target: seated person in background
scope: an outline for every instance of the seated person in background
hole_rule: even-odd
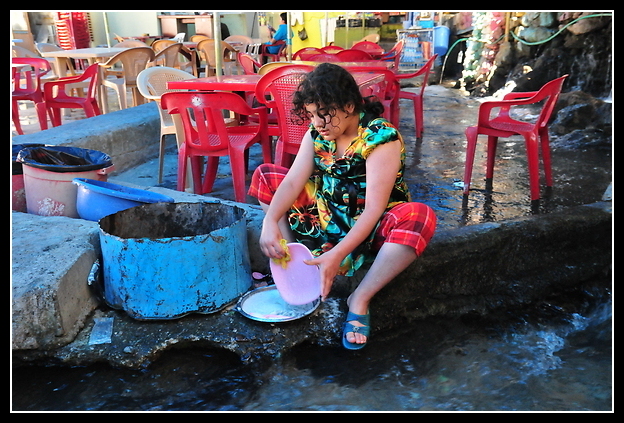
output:
[[[286,41],[288,33],[287,20],[287,13],[285,12],[280,14],[281,22],[277,30],[277,31],[273,28],[269,26],[269,30],[274,33],[273,38],[266,44],[273,44],[278,41]],[[272,47],[268,47],[267,49],[269,53],[274,54],[279,52],[279,46],[274,46]]]

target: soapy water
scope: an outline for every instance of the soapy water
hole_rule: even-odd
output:
[[[300,345],[274,361],[244,365],[233,353],[198,347],[168,351],[147,370],[113,369],[101,363],[84,368],[40,367],[21,367],[13,370],[12,410],[109,410],[126,411],[130,410],[317,411],[612,411],[612,359],[611,302],[607,295],[597,303],[572,310],[565,306],[545,302],[529,311],[504,311],[488,316],[464,316],[460,318],[430,318],[389,333],[374,334],[365,349],[355,353],[339,348]]]
[[[236,308],[240,313],[251,319],[266,322],[283,322],[300,318],[311,313],[317,308],[320,303],[318,299],[311,303],[300,305],[293,305],[286,302],[282,297],[274,285],[263,288],[259,288],[244,295],[238,302]]]

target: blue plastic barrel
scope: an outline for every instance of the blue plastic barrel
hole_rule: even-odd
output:
[[[433,50],[433,54],[438,54],[439,57],[444,56],[448,49],[450,33],[450,29],[445,26],[434,26],[433,41],[434,46]]]
[[[106,216],[99,221],[104,293],[105,302],[114,308],[124,310],[132,317],[140,320],[163,319],[174,319],[190,313],[210,313],[215,312],[233,303],[251,287],[251,275],[245,214],[242,208],[218,203],[154,203],[135,207]]]
[[[126,209],[144,204],[162,202],[174,202],[174,199],[168,196],[154,192],[129,187],[108,182],[82,178],[74,178],[72,182],[77,186],[76,207],[79,217],[86,220],[97,221],[106,216]]]

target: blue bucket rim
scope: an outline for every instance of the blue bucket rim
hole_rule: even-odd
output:
[[[103,181],[94,180],[85,178],[75,178],[71,181],[75,184],[82,186],[92,191],[97,193],[144,203],[173,202],[176,200],[168,196],[162,194],[149,191]]]

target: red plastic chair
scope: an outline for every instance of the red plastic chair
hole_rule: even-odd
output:
[[[345,50],[344,48],[339,46],[334,45],[330,45],[322,48],[321,49],[323,53],[335,54],[339,52],[340,51]]]
[[[54,127],[62,125],[61,116],[61,109],[66,108],[82,108],[87,117],[91,117],[102,114],[97,102],[97,90],[99,83],[99,66],[97,63],[90,66],[80,75],[61,78],[55,81],[47,82],[44,86],[44,92],[46,107]],[[73,97],[67,94],[71,89],[71,84],[90,80],[84,97]]]
[[[381,56],[385,53],[384,49],[378,44],[370,41],[361,41],[354,44],[351,48],[357,50],[361,50],[366,52],[370,54],[373,58],[377,58]]]
[[[275,163],[287,167],[291,166],[293,156],[297,154],[303,137],[309,128],[309,120],[298,122],[298,117],[291,115],[292,105],[292,96],[305,76],[313,70],[314,66],[298,65],[287,65],[273,70],[262,77],[256,86],[256,98],[268,107],[277,111],[279,134],[279,138],[276,144],[275,155]]]
[[[390,60],[394,61],[395,68],[399,68],[400,58],[404,47],[405,41],[400,39],[388,52],[379,57],[379,60],[389,61]]]
[[[519,92],[507,94],[502,101],[491,101],[485,102],[480,105],[477,125],[466,129],[467,145],[466,160],[464,178],[464,197],[469,194],[471,178],[478,135],[488,135],[486,183],[491,186],[496,148],[499,137],[509,137],[513,135],[522,135],[525,139],[528,160],[531,201],[540,199],[539,176],[539,156],[538,141],[541,146],[547,188],[552,186],[552,178],[548,130],[548,122],[560,93],[565,79],[568,74],[547,83],[538,92]],[[515,120],[510,115],[510,110],[512,106],[533,104],[544,101],[541,112],[536,122],[532,123]],[[494,108],[501,108],[495,118],[489,117]]]
[[[19,112],[18,106],[16,102],[12,102],[11,112],[12,116],[12,120],[16,130],[19,135],[23,135],[24,133],[20,123]],[[19,81],[20,75],[19,69],[15,67],[12,67],[12,78],[13,94],[15,94],[15,87],[19,85]]]
[[[309,57],[315,55],[319,54],[328,53],[321,49],[314,47],[304,47],[295,52],[292,57],[293,60],[308,60]]]
[[[412,92],[401,90],[398,98],[412,100],[413,104],[416,134],[416,139],[421,139],[424,128],[424,115],[423,111],[424,109],[423,102],[425,89],[428,84],[428,79],[434,62],[438,55],[433,55],[421,69],[413,73],[397,73],[395,74],[398,79],[405,79],[423,76],[420,92]]]
[[[262,65],[258,62],[248,53],[238,52],[237,55],[238,60],[243,70],[244,74],[248,75],[253,74],[257,74],[258,70]]]
[[[373,60],[373,57],[367,52],[363,50],[353,49],[346,49],[338,52],[336,55],[341,61],[368,61]]]
[[[384,106],[384,112],[383,117],[392,123],[397,129],[399,126],[399,99],[400,85],[395,73],[390,70],[384,69],[375,69],[373,70],[364,66],[365,67],[349,67],[349,72],[355,75],[359,73],[365,73],[379,75],[383,75],[384,79],[382,84],[375,84],[369,93],[362,92],[362,96],[371,95],[376,96]]]
[[[23,131],[19,121],[19,114],[18,101],[30,100],[34,102],[41,130],[48,129],[45,103],[41,77],[51,70],[50,64],[46,59],[25,57],[15,57],[11,59],[13,64],[23,64],[30,65],[33,70],[28,70],[20,72],[18,68],[12,68],[13,83],[12,100],[12,119],[18,134],[23,135]],[[21,87],[21,80],[25,81],[26,85]]]
[[[264,58],[268,59],[272,59],[272,61],[279,61],[283,58],[286,59],[286,42],[282,40],[276,42],[273,44],[261,44],[261,56],[264,64]],[[279,49],[277,53],[271,53],[268,51],[268,47],[274,47],[279,45]]]
[[[337,62],[344,61],[338,57],[337,54],[319,53],[321,54],[316,54],[308,56],[305,60],[317,62]]]
[[[248,149],[255,143],[261,143],[264,163],[271,163],[271,146],[267,131],[266,107],[251,108],[238,94],[227,92],[182,92],[164,93],[161,98],[162,107],[172,114],[179,114],[183,124],[185,141],[180,147],[178,155],[178,175],[177,190],[184,191],[187,168],[187,160],[190,158],[195,195],[211,192],[216,176],[220,156],[229,156],[236,202],[246,202],[245,179],[247,165]],[[226,126],[223,116],[224,109],[240,115],[258,115],[260,124],[241,124],[237,126]],[[203,183],[201,179],[201,157],[208,157]]]

